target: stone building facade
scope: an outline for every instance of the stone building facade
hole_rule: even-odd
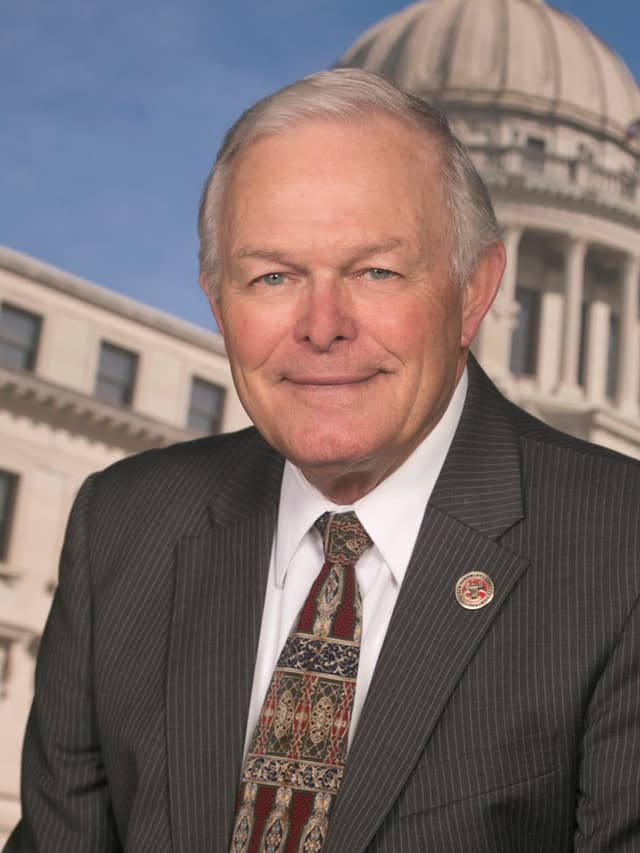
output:
[[[249,423],[234,391],[221,337],[130,300],[5,248],[0,248],[0,846],[19,815],[18,793],[21,739],[33,691],[34,658],[56,581],[58,556],[71,503],[84,477],[126,455],[206,433],[239,428]]]

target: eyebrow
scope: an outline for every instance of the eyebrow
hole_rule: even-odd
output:
[[[234,255],[234,257],[241,258],[255,258],[271,260],[281,260],[284,256],[281,252],[274,250],[268,250],[249,247],[241,247]]]
[[[364,258],[374,254],[384,254],[400,247],[406,245],[406,241],[396,238],[378,243],[374,243],[355,248],[355,253],[351,257],[350,264],[355,263]],[[251,258],[275,261],[290,264],[291,262],[286,258],[286,253],[277,250],[263,249],[249,246],[239,247],[239,250],[233,254],[237,258]]]

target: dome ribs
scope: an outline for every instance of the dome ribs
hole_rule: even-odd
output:
[[[466,4],[465,0],[458,0],[457,5],[451,15],[448,26],[443,36],[442,43],[442,47],[439,56],[438,69],[440,73],[439,78],[439,88],[444,89],[451,85],[452,68],[455,67],[454,60],[459,40],[461,20],[464,14]],[[453,10],[454,6],[453,0],[448,0]],[[439,2],[447,2],[447,0],[439,0]]]
[[[545,46],[549,59],[551,67],[549,71],[549,77],[552,82],[553,94],[551,101],[549,112],[555,112],[562,99],[563,71],[561,57],[561,51],[557,34],[550,10],[545,4],[529,2],[533,14],[537,16],[545,35]]]
[[[446,108],[464,107],[479,110],[489,108],[538,116],[596,134],[628,149],[625,131],[640,114],[640,89],[622,60],[580,21],[540,0],[421,0],[374,25],[345,54],[339,64],[376,70]]]
[[[508,86],[510,66],[510,15],[509,0],[497,0],[499,8],[502,8],[502,14],[498,14],[499,31],[498,44],[501,53],[500,72],[498,96],[506,91]]]
[[[595,79],[598,94],[600,118],[600,123],[604,130],[610,121],[609,106],[606,89],[606,85],[603,76],[604,72],[594,43],[594,36],[586,26],[572,16],[566,15],[565,17],[569,25],[578,34],[585,53],[591,61],[593,74]]]

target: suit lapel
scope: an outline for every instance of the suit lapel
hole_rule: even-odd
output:
[[[352,853],[363,850],[394,803],[430,737],[437,722],[476,648],[526,566],[527,560],[508,551],[454,519],[429,506],[424,519],[424,534],[415,551],[388,631],[349,757],[345,779],[332,816],[326,853],[338,853],[342,848],[339,839],[349,838]],[[454,589],[459,576],[471,570],[485,571],[493,580],[497,591],[494,600],[485,608],[475,611],[464,610],[455,600]]]
[[[398,797],[478,645],[529,563],[527,559],[502,547],[496,540],[523,517],[519,444],[503,400],[473,361],[470,365],[470,388],[465,408],[454,442],[432,495],[387,634],[349,756],[344,782],[332,815],[325,853],[340,853],[347,837],[351,853],[364,850]],[[456,581],[468,571],[485,571],[495,582],[495,597],[488,606],[472,612],[458,605],[454,593]]]
[[[216,496],[210,505],[210,530],[199,536],[185,538],[177,546],[175,596],[168,660],[167,687],[167,732],[169,763],[169,791],[173,842],[176,853],[226,849],[232,822],[241,766],[245,732],[269,561],[277,510],[282,461],[266,448],[257,461],[255,454],[246,454],[231,476],[217,486]]]

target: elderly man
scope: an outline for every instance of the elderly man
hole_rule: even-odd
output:
[[[256,428],[145,454],[91,477],[78,496],[68,530],[58,590],[43,641],[24,757],[24,818],[6,848],[10,851],[244,852],[336,853],[640,851],[640,779],[639,468],[632,461],[555,432],[505,401],[469,354],[469,347],[498,287],[505,259],[486,189],[442,116],[419,99],[365,72],[337,70],[312,76],[255,105],[230,129],[205,188],[200,217],[202,283],[225,339],[235,383]]]

